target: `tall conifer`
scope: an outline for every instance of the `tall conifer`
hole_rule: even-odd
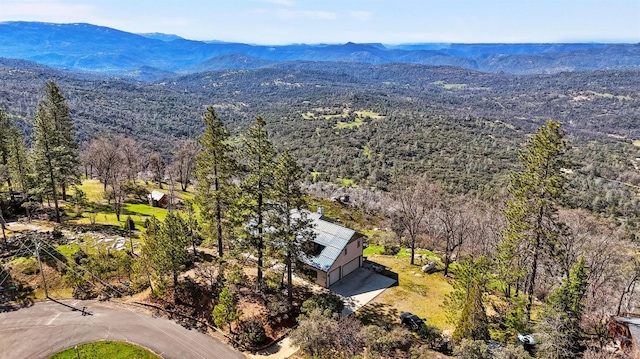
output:
[[[265,217],[272,202],[274,161],[275,153],[274,147],[269,137],[266,127],[266,123],[262,117],[257,116],[254,125],[250,127],[243,143],[243,154],[246,173],[241,185],[243,192],[242,202],[245,208],[244,213],[248,223],[245,228],[248,241],[255,251],[258,264],[257,283],[260,288],[263,280],[263,259],[265,247],[265,235],[264,227]]]
[[[223,256],[223,237],[229,232],[230,224],[228,217],[228,209],[231,204],[235,187],[231,182],[236,169],[236,164],[232,156],[232,149],[228,142],[229,132],[221,120],[217,115],[213,107],[208,107],[206,113],[202,116],[205,124],[205,130],[199,140],[203,150],[197,155],[196,166],[196,176],[198,181],[196,191],[196,200],[200,207],[202,217],[209,232],[209,236],[217,242],[219,258]]]
[[[503,239],[498,249],[498,265],[505,281],[524,281],[524,289],[528,299],[525,316],[529,321],[539,266],[545,256],[552,255],[554,245],[560,233],[561,226],[557,217],[558,203],[563,193],[566,178],[561,170],[570,167],[565,155],[568,145],[560,122],[548,120],[545,125],[540,127],[519,153],[522,170],[511,173],[511,184],[509,188],[511,198],[507,203],[506,215],[508,222]],[[515,273],[515,277],[507,275]]]

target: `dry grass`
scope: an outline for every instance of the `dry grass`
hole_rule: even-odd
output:
[[[443,277],[441,272],[427,274],[420,272],[420,265],[411,265],[408,258],[397,258],[389,256],[375,256],[368,259],[386,267],[397,274],[399,285],[389,288],[367,305],[376,307],[389,313],[398,315],[402,312],[408,311],[426,319],[427,323],[439,327],[445,332],[454,330],[454,326],[446,322],[446,315],[441,306],[447,293],[452,291],[450,279]],[[396,315],[395,320],[399,320]]]

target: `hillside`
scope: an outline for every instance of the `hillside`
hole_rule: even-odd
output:
[[[453,66],[488,72],[502,72],[518,74],[533,74],[610,69],[640,69],[640,44],[423,44],[390,46],[381,44],[335,44],[268,46],[212,41],[207,42],[187,40],[174,35],[158,34],[132,34],[115,29],[87,24],[59,24],[28,22],[0,22],[0,53],[3,57],[33,61],[52,67],[85,71],[95,71],[107,74],[137,74],[136,78],[149,81],[157,80],[157,73],[146,77],[146,71],[135,72],[141,68],[151,68],[161,72],[190,73],[207,70],[257,68],[267,66],[272,62],[301,61],[366,63],[374,65],[394,63],[408,63],[435,66]],[[229,61],[225,56],[241,56],[243,60]]]

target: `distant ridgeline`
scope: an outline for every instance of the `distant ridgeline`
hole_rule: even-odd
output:
[[[175,139],[199,137],[203,127],[201,117],[207,105],[213,105],[234,135],[243,134],[256,115],[263,115],[276,146],[290,148],[307,171],[309,181],[336,181],[345,185],[371,186],[384,189],[397,174],[424,174],[455,192],[494,193],[505,186],[508,171],[517,163],[517,151],[528,136],[548,118],[561,121],[573,144],[575,195],[571,195],[572,206],[588,208],[607,214],[614,213],[633,197],[627,184],[638,185],[640,138],[640,45],[570,44],[429,44],[386,47],[378,44],[300,45],[272,47],[190,41],[160,34],[138,35],[86,24],[64,25],[33,23],[0,23],[0,71],[0,107],[15,119],[23,132],[29,134],[36,107],[48,79],[56,80],[69,102],[80,143],[108,134],[121,134],[139,140],[146,148],[161,151],[169,158]]]
[[[262,46],[237,43],[190,41],[174,35],[158,34],[133,34],[110,28],[86,24],[56,24],[32,22],[0,22],[0,53],[3,57],[28,60],[52,67],[86,71],[97,71],[109,74],[117,74],[144,80],[155,79],[174,73],[191,73],[216,70],[265,68],[282,61],[322,61],[359,62],[368,64],[407,63],[437,66],[453,66],[486,72],[503,72],[517,74],[555,73],[563,71],[578,71],[608,69],[638,69],[640,65],[640,44],[609,44],[587,43],[553,44],[461,44],[433,43],[389,46],[380,44],[341,44]]]

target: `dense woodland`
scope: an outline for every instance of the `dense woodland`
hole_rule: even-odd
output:
[[[638,149],[632,142],[639,137],[638,72],[606,71],[520,76],[410,65],[287,63],[267,69],[203,73],[151,84],[59,72],[24,62],[3,60],[0,69],[4,181],[9,191],[20,189],[31,211],[54,208],[50,219],[61,222],[58,201],[82,207],[82,192],[74,189],[83,175],[102,181],[106,200],[119,218],[122,204],[146,198],[140,179],[184,190],[195,184],[195,200],[162,220],[150,219],[142,233],[144,245],[138,255],[117,255],[76,252],[68,267],[103,273],[105,282],[126,271],[139,290],[151,286],[154,294],[176,304],[189,300],[181,294],[193,284],[179,276],[186,268],[196,268],[209,282],[207,308],[210,320],[242,343],[261,344],[266,336],[264,322],[303,313],[291,338],[309,355],[321,357],[351,357],[363,352],[428,359],[434,350],[469,357],[470,353],[486,353],[483,357],[525,358],[531,354],[510,346],[518,333],[536,333],[540,341],[536,355],[543,358],[617,357],[605,350],[611,339],[605,327],[609,316],[638,309],[636,286],[640,278],[638,251]],[[455,329],[449,337],[433,326],[426,326],[416,337],[400,327],[383,327],[351,318],[336,319],[341,307],[330,299],[297,295],[290,274],[300,256],[308,255],[308,227],[303,219],[292,219],[292,210],[308,207],[302,187],[318,197],[349,194],[355,210],[365,213],[387,231],[370,239],[391,254],[402,246],[413,250],[425,248],[439,256],[440,275],[450,279],[454,289],[443,304]],[[250,296],[270,305],[268,318],[241,318],[237,304]],[[79,297],[96,290],[76,270],[60,269]],[[242,256],[250,252],[256,259],[256,278],[247,280]],[[218,251],[212,259],[198,258],[197,246],[203,243]],[[284,263],[281,282],[269,276],[268,264]],[[502,351],[489,352],[484,341],[491,339],[507,345]],[[335,345],[328,338],[342,338],[350,332],[353,340]]]

